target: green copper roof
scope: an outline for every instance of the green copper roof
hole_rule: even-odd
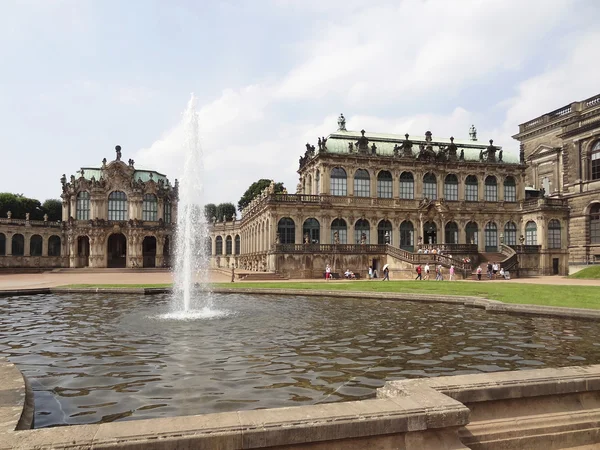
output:
[[[134,175],[134,179],[137,180],[141,179],[144,182],[148,182],[150,179],[150,174],[152,174],[153,181],[157,182],[161,179],[167,184],[168,180],[166,175],[159,173],[155,171],[147,170],[135,170]],[[84,178],[90,180],[91,180],[93,176],[96,180],[99,180],[102,174],[102,169],[98,168],[82,167],[82,169],[84,172]],[[76,175],[77,179],[80,176],[81,172],[80,170]]]

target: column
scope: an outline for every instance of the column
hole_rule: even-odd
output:
[[[437,174],[436,175],[436,179],[437,183],[436,188],[437,186],[437,198],[440,199],[444,197],[444,188],[445,178],[446,174],[441,172]]]
[[[483,174],[478,174],[478,200],[481,202],[485,201],[484,200],[484,191],[485,187],[484,182],[485,175]]]
[[[157,236],[156,241],[156,248],[155,263],[155,267],[159,268],[163,266],[164,260],[164,252],[163,254],[164,247],[164,237],[158,238]]]
[[[161,197],[159,200],[158,198],[157,219],[158,220],[162,218],[164,222],[164,201]]]
[[[349,169],[347,172],[347,195],[350,196],[354,196],[354,174],[355,170],[350,171]]]
[[[23,233],[24,237],[24,256],[30,256],[30,245],[31,235],[30,235]]]
[[[64,222],[68,221],[69,215],[69,203],[67,200],[63,199],[62,202],[62,221]]]
[[[465,199],[465,183],[466,175],[462,174],[459,174],[458,178],[459,182],[458,191],[458,200],[460,201],[464,201]]]
[[[76,217],[76,199],[74,194],[70,199],[70,205],[69,216],[72,217]]]
[[[302,228],[303,222],[301,218],[299,217],[294,217],[293,219],[295,223],[295,244],[301,244],[303,243],[303,239]]]
[[[378,244],[377,231],[377,224],[378,219],[373,220],[372,218],[370,221],[369,219],[369,225],[370,235],[367,244]],[[352,228],[352,238],[354,238],[354,231]],[[353,224],[352,227],[353,229]]]
[[[478,243],[477,241],[478,247],[478,251],[483,252],[481,251],[485,251],[485,243],[484,239],[485,227],[485,223],[482,227],[481,223],[478,223]]]
[[[538,217],[536,221],[537,225],[537,231],[538,245],[541,245],[541,251],[547,250],[547,221],[545,217]]]
[[[331,244],[331,219],[329,218],[321,218],[320,220],[321,226],[321,230],[320,243],[325,244]]]
[[[413,172],[414,174],[414,197],[419,200],[423,198],[423,175],[424,174],[419,171],[417,172]],[[421,231],[419,232],[419,236],[421,236],[422,232],[422,228],[421,226]]]
[[[74,268],[78,267],[77,266],[77,238],[74,236],[69,236],[68,238],[69,256],[69,267]]]
[[[504,191],[504,178],[506,177],[496,177],[497,179],[497,187],[498,199],[499,201],[503,201],[505,200]]]
[[[212,235],[214,236],[211,236],[211,254],[212,256],[216,256],[216,236]]]
[[[322,185],[321,186],[321,193],[324,194],[330,194],[330,175],[329,168],[324,166],[322,169],[321,180]]]
[[[49,236],[46,236],[42,234],[42,257],[47,257],[48,255],[48,246]]]
[[[373,171],[369,170],[370,178],[370,193],[372,198],[377,198],[377,182],[376,171]]]
[[[400,228],[400,222],[395,220],[392,220],[392,241],[392,245],[399,248],[400,246],[400,231],[399,226]]]
[[[399,198],[399,182],[400,184],[399,177],[399,172],[397,171],[392,171],[393,190],[392,194],[393,198]],[[396,245],[399,246],[399,245],[400,244]]]
[[[6,235],[6,256],[12,256],[12,234],[11,232],[7,232]]]

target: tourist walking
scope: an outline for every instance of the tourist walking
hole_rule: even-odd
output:
[[[331,268],[329,264],[327,264],[326,267],[325,273],[325,277],[326,281],[329,281],[331,277]]]
[[[415,280],[421,280],[422,282],[422,269],[420,264],[419,264],[416,269],[417,276],[416,276]]]
[[[442,272],[442,265],[440,264],[436,266],[436,281],[443,281]]]
[[[430,268],[428,263],[427,262],[424,268],[425,272],[425,280],[429,280],[429,278]]]
[[[372,266],[369,266],[368,275],[369,280],[371,280],[373,277],[373,270]]]
[[[489,279],[492,279],[492,271],[493,267],[491,262],[488,262],[487,267],[487,274]]]
[[[480,281],[481,281],[482,271],[481,265],[480,267],[479,265],[476,271],[477,275],[477,279]]]
[[[451,265],[449,269],[449,281],[453,281],[454,280],[454,276],[455,270],[454,265]]]
[[[384,275],[384,279],[383,277],[382,281],[387,281],[385,280],[389,281],[389,269],[387,266],[383,271]]]

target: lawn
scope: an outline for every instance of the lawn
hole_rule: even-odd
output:
[[[600,287],[588,286],[569,286],[513,283],[507,282],[456,282],[408,281],[385,282],[373,281],[357,281],[307,282],[221,283],[213,284],[214,287],[233,288],[255,288],[286,289],[369,292],[419,293],[424,294],[431,293],[445,295],[477,296],[501,301],[507,303],[530,304],[579,308],[600,309]],[[62,287],[77,288],[126,288],[130,287],[143,288],[171,287],[167,284],[157,284],[155,285],[71,285]]]
[[[600,279],[600,265],[595,265],[586,268],[576,273],[569,276],[569,278],[582,279]]]

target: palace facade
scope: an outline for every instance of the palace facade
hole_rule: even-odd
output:
[[[126,163],[121,160],[121,147],[116,146],[116,159],[108,163],[105,157],[100,167],[84,167],[68,180],[64,174],[61,179],[62,189],[62,221],[58,222],[29,220],[28,214],[26,218],[13,218],[10,213],[7,218],[0,218],[0,267],[7,268],[31,269],[59,267],[125,268],[158,267],[169,265],[171,242],[177,215],[178,185],[171,185],[166,176],[156,171],[137,170],[132,159]]]
[[[424,136],[397,135],[347,130],[343,114],[339,118],[337,132],[318,139],[317,147],[309,144],[299,162],[299,181],[295,194],[275,193],[272,185],[242,211],[241,220],[227,222],[215,220],[210,227],[213,268],[235,267],[258,272],[274,272],[293,277],[320,277],[327,263],[340,273],[347,269],[364,274],[369,266],[380,269],[386,263],[397,276],[414,276],[414,265],[427,262],[448,266],[453,264],[467,277],[475,264],[495,261],[518,275],[568,274],[570,269],[600,260],[600,95],[572,104],[522,124],[515,138],[521,142],[519,155],[507,154],[491,140],[480,144],[473,126],[467,140],[435,137],[429,130]],[[424,251],[436,248],[435,256]],[[468,257],[472,264],[463,264]]]

